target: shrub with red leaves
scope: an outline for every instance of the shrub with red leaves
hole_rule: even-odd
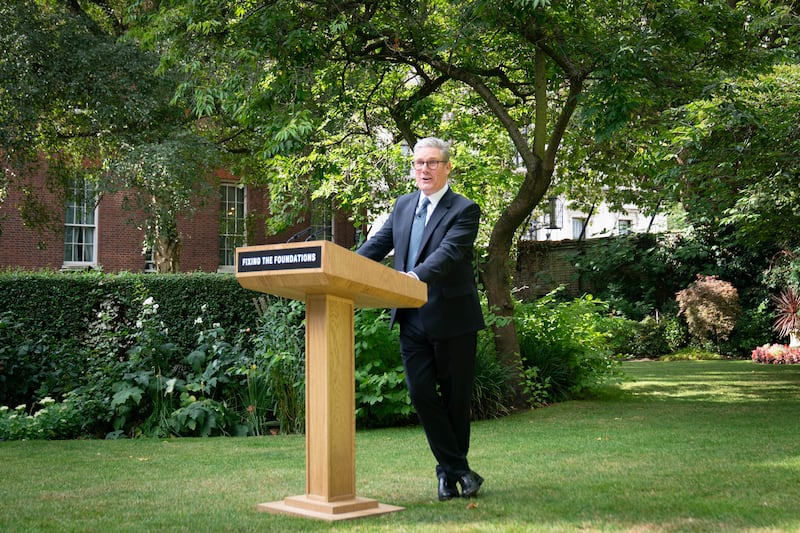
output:
[[[715,276],[697,275],[698,279],[686,288],[676,294],[676,299],[679,306],[679,313],[686,321],[690,334],[699,341],[709,341],[717,344],[728,339],[736,323],[740,310],[738,299],[738,292],[732,284]]]

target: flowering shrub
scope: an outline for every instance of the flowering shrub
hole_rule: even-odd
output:
[[[757,363],[774,364],[800,364],[800,347],[790,347],[786,345],[779,344],[765,345],[758,347],[752,351],[752,360]]]
[[[12,410],[7,406],[0,406],[0,440],[47,439],[64,439],[71,438],[80,433],[80,409],[71,396],[67,395],[63,402],[56,402],[52,397],[46,397],[36,403],[41,407],[30,415],[25,404],[19,405]]]

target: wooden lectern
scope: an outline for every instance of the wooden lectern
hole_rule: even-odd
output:
[[[355,393],[354,370],[354,307],[419,307],[427,301],[427,289],[424,283],[327,241],[306,242],[238,248],[236,252],[237,280],[245,288],[306,302],[306,495],[291,496],[277,502],[258,504],[259,511],[296,515],[333,521],[394,512],[403,508],[379,503],[375,500],[355,496]]]

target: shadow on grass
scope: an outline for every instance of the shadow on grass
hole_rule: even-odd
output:
[[[800,401],[800,365],[764,365],[743,361],[705,361],[653,362],[645,364],[637,362],[626,363],[624,367],[626,375],[630,378],[620,389],[636,399],[726,402],[759,401]]]

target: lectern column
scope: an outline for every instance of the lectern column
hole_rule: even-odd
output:
[[[355,497],[355,473],[354,352],[354,306],[352,300],[329,295],[309,295],[306,302],[306,406],[307,496],[329,502]]]

